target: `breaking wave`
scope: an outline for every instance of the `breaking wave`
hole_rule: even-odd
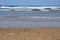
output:
[[[60,17],[50,17],[38,16],[1,16],[0,18],[60,18]]]

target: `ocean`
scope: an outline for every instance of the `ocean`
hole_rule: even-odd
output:
[[[17,28],[15,27],[20,28],[24,28],[28,27],[26,28],[35,27],[60,27],[60,10],[55,10],[57,11],[0,11],[0,27],[3,28]]]

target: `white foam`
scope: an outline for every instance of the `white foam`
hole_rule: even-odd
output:
[[[33,16],[24,16],[26,17],[22,16],[18,18],[60,18],[60,17],[45,17]]]

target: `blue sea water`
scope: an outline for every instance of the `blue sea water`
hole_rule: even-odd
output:
[[[0,16],[43,16],[50,17],[48,16],[53,17],[60,17],[60,10],[58,11],[51,11],[47,12],[43,11],[45,12],[39,11],[24,11],[20,12],[22,11],[18,12],[19,11],[15,12],[9,11],[6,12],[0,11]]]
[[[20,12],[22,11],[18,12],[16,11],[12,12],[14,11],[10,11],[4,12],[5,11],[0,11],[0,27],[3,28],[10,28],[14,27],[15,29],[15,27],[20,28],[24,28],[28,27],[26,28],[35,27],[60,27],[60,17],[59,19],[60,15],[60,11],[47,11],[49,12],[43,11],[26,11]],[[52,18],[47,18],[50,17]],[[44,17],[45,17],[45,18],[44,19]],[[56,17],[58,18],[55,18]]]

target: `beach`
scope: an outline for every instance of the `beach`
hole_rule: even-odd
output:
[[[56,27],[57,28],[51,27],[35,27],[31,28],[9,28],[3,29],[5,28],[1,29],[0,27],[0,40],[60,40],[60,28]]]

